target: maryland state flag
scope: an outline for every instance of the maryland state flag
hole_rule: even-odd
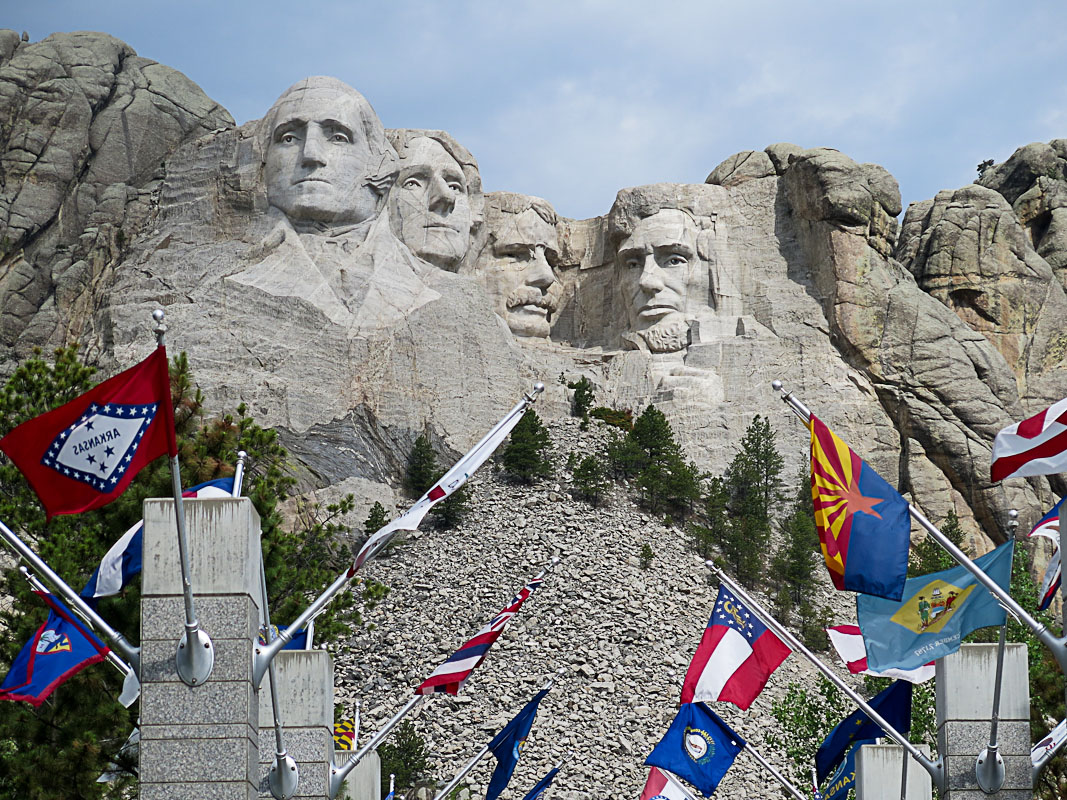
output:
[[[333,734],[334,746],[335,750],[343,750],[348,751],[353,749],[355,733],[355,727],[354,720],[350,719],[343,719],[342,721],[335,723]]]
[[[16,657],[0,688],[0,700],[24,700],[36,707],[41,705],[58,686],[86,667],[105,659],[109,650],[91,631],[76,619],[58,598],[44,592],[35,592],[51,607],[51,614]]]
[[[177,455],[166,351],[161,345],[147,359],[62,406],[19,425],[0,441],[0,449],[16,464],[38,496],[49,519],[57,515],[79,513],[103,506],[117,499],[141,469],[161,454]]]
[[[906,578],[910,540],[910,521],[907,501],[813,414],[810,421],[811,441],[811,480],[815,519],[823,555],[835,587],[894,600],[901,600]]]

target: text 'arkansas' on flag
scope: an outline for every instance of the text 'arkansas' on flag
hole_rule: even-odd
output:
[[[57,687],[86,667],[104,660],[110,649],[68,610],[59,599],[48,593],[35,591],[51,609],[49,616],[16,657],[0,688],[0,700],[24,700],[36,707],[41,705]]]
[[[910,517],[907,501],[815,416],[811,414],[811,482],[815,517],[822,553],[836,589],[863,593],[895,600],[900,599],[906,577],[910,539]]]
[[[1005,427],[995,437],[992,450],[991,465],[991,481],[999,481],[1011,478],[1056,474],[1067,470],[1067,399],[1063,399],[1033,416],[1020,422]]]
[[[455,652],[415,689],[415,694],[447,693],[456,696],[473,670],[484,660],[493,644],[499,637],[510,620],[521,608],[523,604],[544,581],[539,577],[533,579],[485,626]]]
[[[177,453],[166,351],[161,345],[141,363],[101,383],[88,392],[59,407],[19,425],[0,440],[0,449],[16,464],[39,498],[49,519],[56,515],[79,513],[106,505],[119,497],[140,470],[158,456]]]
[[[869,668],[882,672],[891,669],[911,670],[957,651],[964,636],[979,628],[1003,625],[1006,612],[993,595],[962,565],[954,568],[907,580],[902,600],[897,602],[861,595],[857,597],[857,619],[864,638]],[[974,560],[975,564],[1007,592],[1011,574],[1014,540],[1010,541]]]
[[[680,703],[711,701],[730,702],[746,710],[764,688],[770,676],[792,651],[752,613],[723,584],[719,590],[712,614],[684,680]]]

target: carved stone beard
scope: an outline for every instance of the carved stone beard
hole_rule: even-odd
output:
[[[663,322],[641,331],[637,331],[638,336],[644,341],[650,351],[654,353],[663,353],[674,352],[685,349],[689,343],[689,324],[685,319]]]

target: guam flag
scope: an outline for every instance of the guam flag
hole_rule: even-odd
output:
[[[140,469],[160,455],[177,453],[166,351],[161,345],[143,362],[103,382],[90,391],[55,409],[21,424],[0,440],[0,449],[16,464],[38,496],[50,520],[55,515],[79,513],[106,505],[119,497]]]
[[[36,707],[41,705],[58,686],[86,667],[105,659],[109,649],[56,598],[46,592],[36,592],[52,609],[47,620],[17,655],[8,674],[0,687],[0,700],[24,700]]]
[[[823,555],[835,587],[894,600],[901,599],[906,578],[910,536],[910,521],[907,501],[813,414],[810,421],[811,441],[811,480],[815,519]]]

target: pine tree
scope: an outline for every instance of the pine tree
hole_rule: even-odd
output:
[[[505,471],[513,478],[527,484],[531,484],[537,479],[546,477],[552,474],[553,470],[549,452],[551,441],[547,430],[534,410],[528,409],[511,432],[509,439],[502,451],[502,460]]]
[[[957,566],[956,560],[930,536],[923,535],[921,539],[911,545],[909,558],[908,577],[914,577],[940,571]],[[954,508],[950,510],[939,526],[942,533],[958,547],[962,547],[964,535]]]
[[[458,488],[450,495],[433,506],[430,513],[434,516],[435,523],[439,528],[452,529],[460,525],[468,513],[470,506],[469,481]],[[445,469],[435,473],[431,482],[431,486],[439,480],[446,473]]]
[[[818,562],[819,542],[814,520],[809,477],[805,467],[798,476],[797,489],[792,507],[781,526],[781,545],[773,558],[771,571],[775,585],[789,593],[793,606],[798,605],[813,591],[815,584],[815,569]]]
[[[419,735],[411,720],[401,723],[391,741],[383,744],[377,750],[381,760],[380,764],[382,785],[381,797],[385,797],[389,790],[389,774],[395,774],[395,789],[397,793],[414,788],[415,784],[427,775],[431,763],[430,752],[423,737]]]
[[[386,513],[384,506],[376,500],[369,512],[368,516],[364,523],[364,533],[368,536],[372,535],[386,525],[390,521]]]
[[[573,416],[581,418],[583,423],[587,423],[589,416],[589,411],[592,407],[595,396],[595,391],[592,383],[587,377],[583,376],[576,381],[567,383],[567,387],[574,391],[572,402],[572,412]]]
[[[438,476],[437,457],[429,440],[425,434],[421,434],[416,438],[409,456],[405,478],[405,487],[412,498],[419,498],[432,487]]]
[[[573,470],[574,491],[580,497],[587,500],[595,507],[599,504],[600,496],[608,487],[608,482],[603,470],[600,459],[591,455],[586,455]]]

